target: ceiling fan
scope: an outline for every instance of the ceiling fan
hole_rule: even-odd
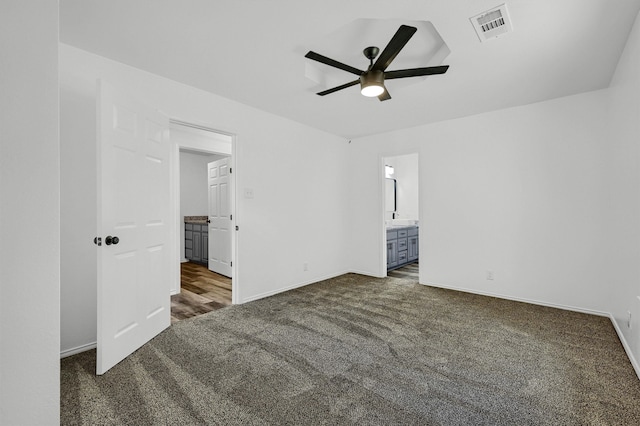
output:
[[[318,93],[321,97],[355,85],[360,83],[362,95],[369,97],[378,97],[381,102],[392,98],[384,85],[384,80],[440,74],[444,74],[450,66],[447,65],[389,71],[385,71],[398,54],[404,47],[418,29],[414,27],[401,25],[393,37],[379,56],[379,48],[374,46],[367,47],[363,51],[364,56],[371,62],[366,71],[361,70],[334,60],[312,51],[308,52],[305,57],[359,76],[359,79],[347,83]],[[377,55],[377,61],[373,62]]]

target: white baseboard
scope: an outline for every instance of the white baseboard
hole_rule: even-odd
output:
[[[383,278],[387,277],[386,273],[387,273],[386,269],[384,275],[374,274],[368,271],[364,271],[354,270],[353,269],[348,272],[348,273],[352,273],[361,275],[373,277],[378,278]]]
[[[549,307],[570,311],[600,316],[610,317],[610,314],[607,312],[588,309],[572,306],[552,303],[548,302],[525,298],[516,297],[490,292],[481,291],[460,287],[430,282],[425,283],[419,283],[421,284],[439,288],[447,289],[497,298],[514,301]]]
[[[629,345],[622,331],[614,317],[613,314],[608,314],[609,317],[619,338],[628,357],[639,379],[640,379],[640,366],[635,358]]]
[[[241,299],[237,304],[241,304],[250,302],[268,297],[291,290],[302,287],[319,282],[325,280],[337,277],[345,274],[350,272],[348,271],[341,271],[341,272],[329,274],[325,276],[313,278],[313,279],[289,286],[285,287],[279,289],[266,292],[256,295]]]
[[[91,342],[93,343],[90,343],[73,348],[62,351],[61,350],[60,357],[61,359],[67,357],[83,352],[94,349],[98,346],[96,342]]]

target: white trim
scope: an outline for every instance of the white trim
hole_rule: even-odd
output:
[[[380,155],[378,161],[378,190],[379,203],[378,214],[378,223],[380,224],[379,241],[379,271],[377,275],[386,274],[388,266],[387,251],[387,242],[386,237],[387,233],[386,224],[386,196],[385,161],[386,156]]]
[[[232,231],[231,244],[232,290],[232,304],[240,303],[240,280],[238,240],[238,234],[235,230],[238,223],[238,218],[240,213],[238,208],[236,195],[238,178],[237,156],[238,150],[237,151],[238,134],[230,134],[231,138],[230,177],[230,201],[232,217],[231,226]]]
[[[236,229],[237,213],[235,192],[237,171],[236,147],[237,135],[223,130],[216,129],[207,125],[190,122],[175,118],[169,118],[170,125],[189,128],[198,132],[221,135],[230,139],[231,153],[222,152],[213,147],[206,146],[201,144],[191,145],[171,140],[172,151],[171,152],[172,176],[171,189],[173,194],[174,216],[174,224],[175,228],[173,233],[174,258],[178,265],[186,260],[183,253],[179,253],[181,229],[183,221],[180,215],[180,148],[188,148],[214,154],[218,153],[229,158],[233,172],[230,177],[231,205],[233,217],[232,229]],[[240,286],[238,277],[237,246],[237,234],[234,230],[231,237],[232,283],[232,304],[239,303],[238,298]],[[175,267],[172,273],[174,278],[170,291],[171,295],[179,294],[181,290],[181,276],[179,267]]]
[[[608,316],[610,319],[626,353],[633,367],[638,378],[640,379],[640,366],[634,356],[632,352],[631,348],[626,339],[622,331],[614,317],[613,314],[609,313]]]
[[[385,267],[384,274],[384,275],[377,274],[366,271],[355,270],[353,269],[348,271],[347,273],[359,274],[360,275],[372,277],[377,278],[386,278],[387,276],[387,271]]]
[[[213,127],[206,124],[201,124],[183,120],[175,118],[170,118],[170,124],[173,124],[194,129],[199,130],[210,133],[215,133],[231,137],[235,136],[235,133]]]
[[[97,345],[96,341],[91,343],[85,344],[77,347],[65,350],[60,352],[60,359],[64,358],[83,352],[94,349],[96,349]]]
[[[322,277],[318,277],[313,279],[289,286],[255,295],[237,302],[239,304],[247,303],[275,295],[281,293],[316,283],[343,275],[348,274],[350,271],[343,271],[331,274]]]
[[[420,283],[420,284],[434,287],[441,288],[486,296],[507,300],[554,308],[588,314],[599,316],[609,317],[611,315],[607,312],[594,310],[559,304],[556,304],[532,299],[509,296],[497,293],[488,292],[475,290],[459,287],[436,283],[428,282],[426,283]]]

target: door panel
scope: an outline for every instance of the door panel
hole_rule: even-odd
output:
[[[96,373],[102,374],[170,325],[170,260],[169,245],[171,217],[168,123],[168,119],[152,109],[100,82],[98,86],[98,234],[102,239],[102,246],[98,247],[98,332]],[[118,236],[118,244],[106,245],[106,236]]]
[[[225,158],[208,164],[209,202],[209,214],[208,253],[209,257],[208,261],[209,269],[220,274],[230,277],[232,276],[231,257],[231,213],[229,159]]]

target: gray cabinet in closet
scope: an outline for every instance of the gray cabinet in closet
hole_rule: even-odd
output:
[[[207,263],[208,261],[208,224],[185,223],[185,258],[192,262]]]

